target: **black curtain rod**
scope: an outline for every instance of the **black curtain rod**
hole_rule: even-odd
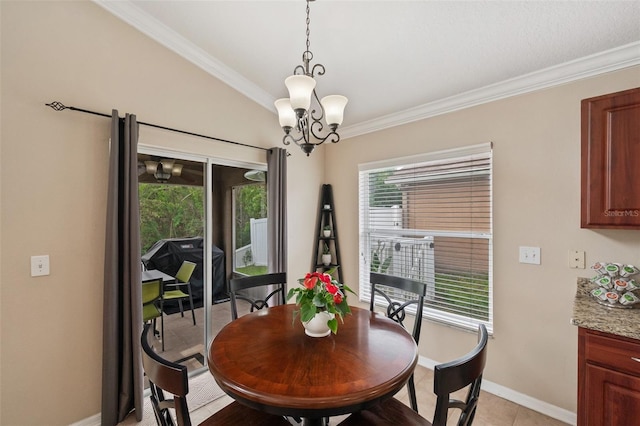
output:
[[[139,121],[138,124],[156,128],[184,134],[231,144],[267,151],[270,150],[267,148],[260,147],[214,137],[181,130],[158,125]],[[44,105],[48,106],[57,111],[62,111],[66,109],[110,118],[112,117],[111,115],[78,108],[71,106],[66,106],[60,102],[56,101]]]

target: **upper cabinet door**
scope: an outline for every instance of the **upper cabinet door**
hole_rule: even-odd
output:
[[[581,130],[582,134],[581,191],[581,228],[640,229],[640,87],[620,92],[582,100]]]

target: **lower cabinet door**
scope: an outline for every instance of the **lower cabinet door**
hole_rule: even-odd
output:
[[[586,424],[590,426],[628,426],[640,424],[640,377],[635,376],[587,363],[585,384],[586,390]]]

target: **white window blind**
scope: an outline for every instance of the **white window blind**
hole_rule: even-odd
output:
[[[359,165],[360,265],[360,299],[367,302],[370,297],[369,273],[373,271],[422,281],[428,283],[428,293],[423,314],[427,318],[459,327],[476,330],[481,322],[492,332],[493,315],[492,311],[492,144],[487,143],[468,147]],[[398,299],[404,298],[403,294],[395,294]]]

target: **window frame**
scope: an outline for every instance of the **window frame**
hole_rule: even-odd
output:
[[[487,260],[487,277],[488,283],[486,320],[450,312],[435,307],[426,300],[423,312],[423,318],[455,327],[475,331],[479,324],[484,324],[491,334],[493,330],[493,159],[493,146],[490,142],[469,146],[374,162],[359,164],[358,169],[359,180],[358,184],[359,232],[359,243],[360,257],[359,268],[360,300],[367,303],[370,299],[370,290],[369,275],[373,261],[372,236],[384,238],[415,238],[415,242],[421,242],[420,238],[432,239],[439,237],[453,237],[486,240]],[[486,162],[484,166],[472,167],[468,170],[449,174],[444,179],[465,180],[484,176],[488,181],[488,230],[481,231],[410,229],[399,227],[374,228],[371,224],[372,215],[368,214],[371,210],[369,180],[373,174],[395,170],[399,170],[417,165],[432,165],[452,163],[456,161],[481,159]],[[432,176],[413,180],[409,177],[400,178],[406,183],[435,182],[444,177],[436,173]],[[431,276],[427,274],[414,279],[422,280],[428,283],[431,288],[431,295],[435,294],[435,272],[431,272]],[[376,298],[376,304],[385,302]],[[435,270],[435,265],[430,267]],[[379,265],[381,259],[377,259]],[[412,313],[415,314],[415,306]]]

